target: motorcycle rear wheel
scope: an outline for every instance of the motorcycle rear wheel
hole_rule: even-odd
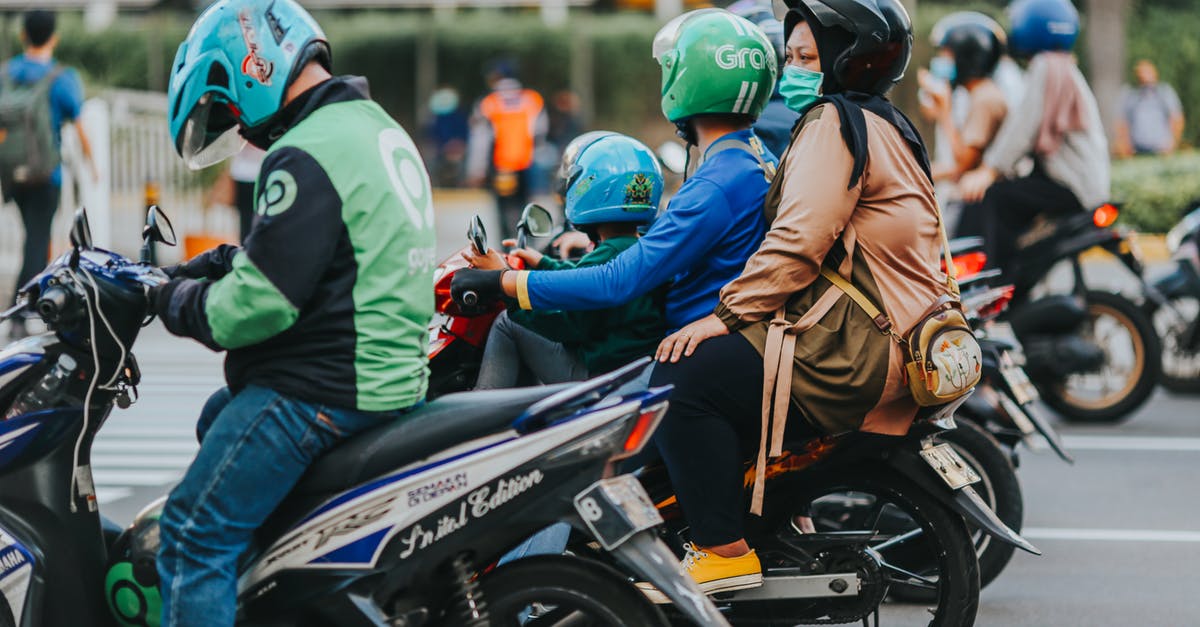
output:
[[[1158,383],[1162,360],[1161,345],[1153,324],[1144,311],[1121,294],[1090,290],[1085,295],[1088,314],[1085,331],[1093,342],[1105,350],[1105,365],[1101,372],[1072,375],[1063,381],[1035,381],[1044,402],[1068,421],[1082,423],[1115,423],[1127,418],[1147,400]],[[1112,360],[1112,343],[1106,337],[1095,337],[1098,331],[1098,322],[1106,319],[1112,321],[1117,329],[1125,331],[1129,337],[1129,348],[1132,353],[1127,373],[1116,372]],[[1119,386],[1111,390],[1106,387],[1097,398],[1081,393],[1079,386],[1087,377],[1102,379],[1111,374],[1119,378]]]
[[[974,624],[980,593],[979,567],[973,541],[963,518],[918,486],[888,468],[868,468],[825,475],[821,478],[806,477],[801,502],[815,497],[808,511],[818,532],[875,530],[891,538],[869,548],[879,561],[885,580],[893,586],[902,582],[925,586],[931,594],[921,605],[937,602],[934,608],[908,608],[906,612],[930,617],[928,627],[969,627]],[[915,562],[925,564],[919,573],[899,565]],[[852,504],[849,509],[841,506],[840,499]],[[891,523],[898,523],[895,529],[884,529]],[[888,615],[888,607],[880,611]]]
[[[972,421],[961,417],[956,418],[957,428],[940,433],[936,438],[942,442],[948,442],[981,477],[981,481],[973,486],[982,499],[1010,529],[1020,534],[1023,524],[1023,495],[1015,469],[1006,448],[984,429]],[[1000,575],[1015,553],[1015,546],[997,540],[981,530],[969,526],[978,557],[981,589],[986,587]],[[933,597],[926,590],[908,587],[894,587],[891,594],[896,598],[911,601],[929,601]]]
[[[662,613],[620,573],[601,563],[576,557],[546,555],[520,559],[500,567],[484,576],[480,581],[492,627],[509,627],[560,624],[580,624],[609,627],[622,627],[632,625],[652,627],[667,627],[668,623]],[[535,614],[523,620],[522,615],[531,611]]]

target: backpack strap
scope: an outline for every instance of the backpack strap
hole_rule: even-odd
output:
[[[41,79],[34,84],[34,89],[39,93],[48,93],[59,76],[61,76],[66,68],[56,63]]]
[[[751,134],[748,142],[738,138],[728,138],[720,140],[709,147],[701,164],[721,152],[729,150],[740,150],[749,154],[757,161],[766,181],[770,184],[775,177],[778,168],[765,158],[766,150],[761,141],[756,135]]]

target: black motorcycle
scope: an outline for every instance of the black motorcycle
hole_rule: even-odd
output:
[[[1183,218],[1167,235],[1167,244],[1172,253],[1173,268],[1169,273],[1157,279],[1153,284],[1154,289],[1162,296],[1161,300],[1149,302],[1150,313],[1163,343],[1161,385],[1172,392],[1191,394],[1200,393],[1200,208],[1196,208]]]
[[[1025,351],[1025,368],[1045,403],[1072,422],[1112,423],[1126,418],[1148,399],[1158,381],[1161,359],[1160,343],[1151,320],[1142,306],[1119,293],[1092,289],[1084,279],[1082,254],[1098,247],[1114,255],[1142,286],[1142,298],[1154,298],[1155,292],[1143,279],[1144,266],[1128,233],[1112,227],[1119,209],[1109,203],[1089,213],[1080,213],[1051,220],[1040,219],[1017,241],[1020,248],[1006,274],[1014,287],[1012,304],[1005,317]],[[1063,261],[1071,266],[1073,284],[1067,293],[1038,294],[1035,289]],[[954,257],[969,260],[983,256],[981,238],[961,238],[951,243]]]

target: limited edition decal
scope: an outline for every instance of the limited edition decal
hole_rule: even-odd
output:
[[[403,548],[400,554],[401,559],[408,558],[418,550],[423,549],[441,540],[466,526],[473,520],[481,518],[540,484],[544,478],[544,474],[538,469],[529,472],[498,480],[495,484],[482,487],[468,494],[459,505],[459,513],[440,517],[433,529],[426,529],[419,523],[413,526],[401,540]]]

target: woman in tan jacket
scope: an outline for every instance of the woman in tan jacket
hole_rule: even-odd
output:
[[[857,430],[886,435],[904,435],[918,410],[905,382],[900,348],[862,309],[821,275],[822,267],[842,275],[882,308],[900,333],[908,330],[948,289],[939,265],[939,221],[924,145],[909,121],[883,97],[908,66],[912,37],[908,16],[897,0],[788,0],[787,62],[780,91],[804,115],[766,200],[765,210],[772,223],[766,238],[739,278],[725,286],[715,312],[663,340],[653,384],[675,384],[669,412],[656,437],[692,533],[693,545],[684,565],[708,593],[761,585],[761,566],[743,535],[743,463],[757,447],[761,466],[768,448],[777,455],[786,429],[788,441],[815,434]],[[751,508],[761,508],[758,495]]]

